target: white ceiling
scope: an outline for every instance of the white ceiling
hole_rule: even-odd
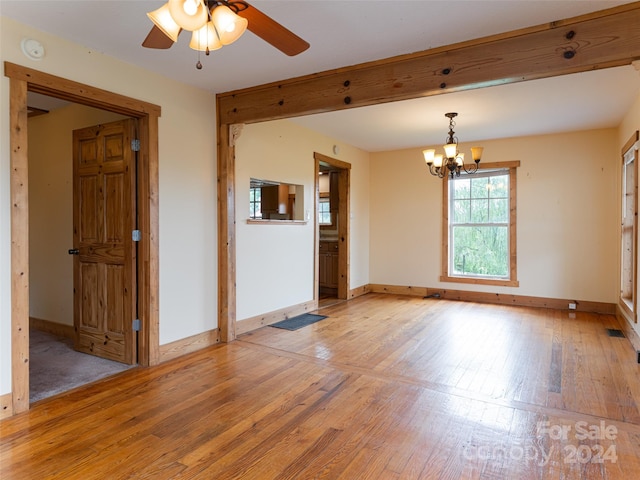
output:
[[[249,32],[235,43],[201,58],[203,70],[194,68],[199,55],[188,47],[189,36],[184,33],[170,50],[154,50],[141,47],[141,43],[152,26],[145,13],[161,6],[165,0],[0,0],[0,14],[36,28],[191,85],[218,93],[431,48],[558,20],[631,2],[610,0],[446,0],[255,0],[249,2],[309,42],[312,48],[295,57],[288,57]],[[369,151],[379,151],[443,143],[449,122],[443,115],[449,111],[459,112],[456,131],[461,141],[467,141],[592,128],[615,127],[640,91],[640,74],[629,66],[419,99],[299,118],[299,123]]]

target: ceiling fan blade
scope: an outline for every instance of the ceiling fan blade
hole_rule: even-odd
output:
[[[171,47],[174,43],[174,41],[166,35],[155,24],[143,42],[142,46],[147,48],[162,49],[167,49]]]
[[[248,24],[247,29],[284,53],[289,56],[296,56],[309,48],[310,44],[250,4],[246,9],[237,12],[238,15],[248,20]]]

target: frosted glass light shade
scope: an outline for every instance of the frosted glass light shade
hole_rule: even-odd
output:
[[[154,11],[147,13],[148,18],[168,37],[175,42],[177,41],[181,28],[173,19],[170,13],[168,3]]]
[[[198,30],[194,31],[189,45],[191,49],[202,51],[211,51],[219,49],[223,46],[222,45],[218,37],[212,22],[208,22],[205,26]]]
[[[456,157],[457,149],[457,144],[453,143],[451,143],[443,146],[444,150],[445,150],[445,154],[447,158],[452,158]]]
[[[435,155],[435,150],[433,149],[426,149],[428,150],[423,150],[423,153],[426,164],[433,163]]]
[[[472,158],[474,162],[480,161],[483,151],[483,147],[471,147]]]
[[[457,165],[459,166],[463,166],[464,162],[464,153],[459,153],[455,160]]]
[[[202,0],[168,0],[169,11],[175,23],[185,30],[194,31],[204,27],[208,20],[208,12]]]
[[[231,9],[223,5],[217,5],[212,11],[211,16],[222,45],[228,45],[236,41],[245,31],[248,25],[248,20],[235,14]]]
[[[437,167],[442,167],[443,161],[443,156],[442,154],[438,154],[434,156],[434,166]]]

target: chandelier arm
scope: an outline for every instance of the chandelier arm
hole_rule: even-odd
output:
[[[462,166],[462,167],[467,174],[471,174],[476,173],[479,167],[479,161],[475,161],[468,170],[464,163]]]

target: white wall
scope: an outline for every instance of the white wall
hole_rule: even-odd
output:
[[[236,247],[237,319],[241,320],[313,300],[315,248],[314,241],[315,224],[314,151],[351,164],[351,209],[352,213],[351,242],[350,289],[368,283],[369,181],[368,153],[341,143],[339,155],[331,154],[333,145],[339,142],[285,120],[245,125],[236,144]],[[306,225],[248,224],[250,177],[304,186],[304,209],[309,220]]]
[[[73,259],[67,252],[73,245],[73,183],[72,140],[73,130],[121,119],[121,115],[80,105],[71,104],[44,115],[34,117],[28,120],[29,138],[29,220],[30,244],[29,248],[30,268],[30,317],[73,326]]]
[[[159,105],[162,109],[159,131],[160,315],[160,345],[217,327],[217,244],[216,233],[217,217],[216,202],[217,188],[216,175],[215,98],[214,94],[185,85],[20,24],[0,16],[0,60],[14,63]],[[0,395],[11,391],[10,233],[9,178],[9,79],[2,76],[0,93]],[[26,60],[19,47],[23,37],[37,38],[44,46],[47,54],[41,62]]]
[[[506,293],[521,295],[615,303],[617,298],[618,228],[616,212],[618,208],[617,183],[617,133],[615,129],[590,131],[480,142],[485,148],[483,158],[485,162],[521,160],[517,173],[517,250],[519,287],[500,287],[445,283],[438,280],[441,273],[442,186],[440,181],[428,173],[419,149],[372,154],[371,169],[371,229],[371,283]],[[461,145],[461,152],[470,147]]]

